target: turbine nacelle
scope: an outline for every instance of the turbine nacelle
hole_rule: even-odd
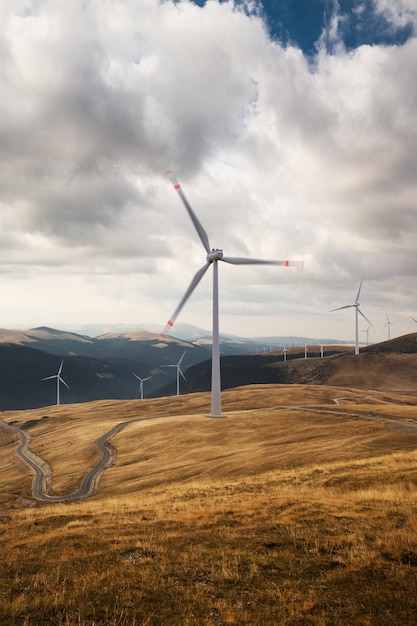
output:
[[[223,257],[223,250],[219,249],[212,249],[212,251],[208,253],[206,259],[208,263],[212,263],[214,261],[221,260]]]

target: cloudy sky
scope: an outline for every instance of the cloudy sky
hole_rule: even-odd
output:
[[[354,336],[354,310],[328,311],[353,302],[362,276],[361,309],[371,321],[370,341],[387,338],[386,313],[392,323],[391,336],[417,331],[417,289],[417,0],[277,0],[248,3],[129,0],[4,0],[0,3],[0,264],[2,296],[0,327],[46,325],[76,329],[87,323],[125,323],[134,327],[147,322],[166,323],[196,271],[205,263],[205,252],[165,170],[174,169],[193,208],[209,234],[211,244],[231,256],[305,260],[305,269],[220,265],[221,330],[249,336],[273,334],[350,339]],[[211,327],[211,277],[208,272],[177,320],[206,328]],[[367,324],[363,319],[360,329],[364,340]]]

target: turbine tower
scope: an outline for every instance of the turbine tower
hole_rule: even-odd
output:
[[[353,304],[343,306],[331,310],[331,312],[344,309],[351,308],[355,308],[355,355],[359,355],[358,325],[358,312],[372,327],[372,323],[370,321],[359,308],[360,304],[359,300],[362,283],[362,279],[361,279],[359,287],[356,298]]]
[[[186,379],[181,369],[181,363],[185,355],[186,351],[184,351],[184,352],[179,360],[177,364],[164,365],[161,367],[175,367],[177,371],[176,372],[176,380],[177,388],[176,395],[178,396],[180,395],[179,390],[179,383],[180,381],[179,376],[181,375],[184,380],[186,381]]]
[[[387,327],[388,335],[388,340],[392,339],[391,338],[390,333],[390,327],[392,324],[392,323],[389,319],[387,313],[386,315],[386,319],[387,321],[385,325],[384,324],[384,328]]]
[[[151,377],[142,378],[137,375],[138,374],[133,373],[133,376],[137,378],[140,382],[139,389],[140,395],[140,399],[143,400],[144,387],[143,383],[151,378]]]
[[[205,230],[191,207],[171,169],[168,174],[185,207],[206,252],[206,262],[196,273],[184,295],[165,328],[163,335],[171,328],[183,307],[211,265],[213,269],[213,298],[212,313],[213,317],[212,344],[212,371],[211,394],[211,412],[207,415],[211,417],[222,417],[221,400],[220,359],[219,318],[218,287],[218,261],[224,262],[235,265],[273,265],[302,267],[303,263],[299,261],[276,261],[223,256],[223,249],[211,248],[208,236]]]
[[[61,381],[69,390],[70,388],[66,382],[65,382],[61,376],[64,360],[62,360],[57,374],[46,377],[41,379],[43,381],[52,379],[56,378],[57,384],[57,390],[56,395],[57,399],[56,401],[56,405],[60,405],[60,388],[59,386]]]

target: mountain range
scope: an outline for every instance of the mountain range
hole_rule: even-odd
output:
[[[139,382],[133,373],[142,378],[151,377],[145,384],[145,397],[169,396],[176,394],[176,369],[166,365],[175,365],[185,352],[181,367],[187,379],[181,379],[181,394],[209,390],[211,382],[211,348],[209,335],[204,336],[195,327],[188,330],[191,336],[196,335],[194,342],[172,337],[163,338],[158,334],[143,330],[124,333],[108,333],[95,337],[44,327],[39,327],[28,331],[0,329],[0,410],[29,409],[56,403],[56,379],[42,380],[57,373],[63,359],[62,377],[68,386],[60,385],[61,403],[75,403],[106,399],[133,399],[139,397]],[[353,356],[353,345],[325,344],[323,359],[320,345],[310,345],[306,359],[304,345],[289,348],[284,360],[281,345],[275,351],[272,346],[261,351],[255,345],[267,342],[230,336],[222,340],[222,387],[226,388],[258,383],[302,383],[350,385],[354,387],[385,388],[388,380],[392,390],[414,390],[414,375],[417,365],[417,332],[403,337],[362,348],[359,357]],[[279,343],[280,338],[268,338]]]

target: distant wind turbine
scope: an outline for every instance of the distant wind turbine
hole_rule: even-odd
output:
[[[66,382],[65,382],[61,376],[64,360],[62,360],[57,374],[46,377],[41,379],[43,381],[52,379],[56,378],[56,382],[57,388],[56,396],[57,400],[56,401],[56,405],[60,405],[60,382],[62,382],[69,390],[70,388]]]
[[[285,361],[287,360],[287,356],[288,350],[284,345],[284,347],[280,354],[283,354],[283,360]]]
[[[218,289],[218,261],[224,262],[235,265],[273,265],[302,267],[304,263],[297,261],[276,261],[224,256],[222,249],[211,248],[208,236],[205,230],[190,205],[172,171],[168,171],[170,178],[184,205],[206,251],[206,262],[196,273],[184,295],[165,328],[164,335],[171,328],[180,312],[210,266],[213,265],[213,305],[212,309],[213,317],[212,346],[212,372],[211,395],[211,408],[210,417],[223,417],[221,406],[220,356]]]
[[[320,344],[320,355],[322,359],[324,356],[324,345],[322,344]]]
[[[330,311],[343,310],[341,309],[354,308],[355,310],[355,355],[359,354],[358,326],[358,312],[372,327],[372,323],[370,321],[359,308],[360,304],[359,300],[362,283],[362,279],[361,279],[359,287],[356,298],[353,304],[347,305],[333,309]]]
[[[385,325],[384,324],[384,328],[387,327],[388,333],[388,340],[390,340],[390,327],[392,324],[392,323],[389,319],[387,313],[386,315],[386,319],[387,321]]]
[[[369,331],[370,327],[369,325],[367,329],[362,331],[366,333],[366,345],[369,345]]]
[[[308,348],[307,345],[304,346],[305,350],[305,357],[303,358],[307,359],[309,357],[307,357],[309,350],[308,352]]]
[[[184,351],[184,352],[179,360],[177,364],[164,365],[161,367],[167,367],[165,368],[171,367],[175,367],[177,371],[176,372],[177,389],[176,396],[180,395],[179,388],[180,390],[179,382],[181,381],[179,380],[180,374],[186,382],[186,378],[183,373],[180,366],[185,355],[186,351]]]
[[[139,380],[140,382],[139,389],[140,395],[140,399],[143,399],[144,388],[144,384],[143,383],[148,380],[152,378],[150,377],[142,378],[137,375],[138,374],[133,373],[133,376]]]

